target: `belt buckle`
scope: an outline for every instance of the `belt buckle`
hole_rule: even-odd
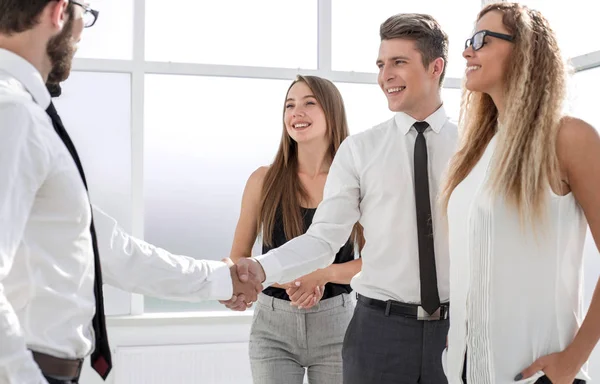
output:
[[[417,320],[430,321],[440,320],[441,318],[441,307],[440,307],[432,314],[431,315],[420,306],[418,306],[417,311]]]

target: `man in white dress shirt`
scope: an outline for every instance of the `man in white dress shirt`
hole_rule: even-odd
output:
[[[230,299],[233,293],[242,293],[251,300],[263,289],[258,282],[241,283],[234,268],[223,262],[195,260],[189,257],[174,255],[130,236],[121,230],[114,220],[89,203],[84,172],[74,147],[55,110],[45,85],[46,81],[56,84],[68,77],[75,48],[84,27],[92,26],[99,14],[82,1],[56,0],[0,0],[0,384],[77,383],[83,358],[90,354],[93,366],[104,379],[108,375],[111,365],[102,305],[102,281],[129,291],[177,300]]]
[[[364,132],[347,138],[340,147],[330,168],[322,202],[307,233],[264,255],[238,262],[238,271],[251,272],[267,285],[277,282],[284,283],[332,263],[335,254],[347,239],[355,222],[359,220],[364,228],[366,244],[362,252],[363,270],[352,279],[352,287],[358,292],[358,305],[347,331],[343,351],[344,384],[392,383],[397,384],[438,384],[447,382],[440,362],[448,330],[449,290],[448,240],[443,218],[435,203],[443,173],[456,147],[457,126],[449,121],[442,105],[440,90],[445,73],[448,41],[447,36],[431,16],[416,14],[400,14],[391,17],[380,26],[381,43],[377,63],[379,69],[378,82],[387,97],[390,110],[398,112],[392,119]]]

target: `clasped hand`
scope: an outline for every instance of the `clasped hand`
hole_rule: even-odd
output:
[[[257,298],[258,293],[262,291],[262,283],[265,279],[264,271],[259,263],[254,260],[244,258],[240,260],[235,264],[228,258],[223,260],[230,266],[231,276],[233,283],[233,295],[231,299],[220,302],[230,309],[237,311],[243,311],[250,307]],[[324,287],[327,282],[323,274],[321,269],[310,274],[284,285],[287,293],[290,298],[291,304],[302,309],[307,309],[312,307],[320,301],[324,293]]]
[[[264,271],[258,262],[247,259],[242,259],[236,265],[228,258],[222,260],[229,265],[233,287],[233,295],[231,299],[226,301],[220,301],[220,303],[225,304],[229,309],[242,311],[251,306],[253,302],[257,300],[258,294],[263,290],[262,283],[265,279]]]
[[[310,274],[304,276],[288,284],[287,287],[286,292],[290,298],[291,304],[298,307],[300,309],[308,309],[316,305],[321,299],[323,297],[325,284],[327,283],[326,279],[324,276],[323,270],[318,270]]]

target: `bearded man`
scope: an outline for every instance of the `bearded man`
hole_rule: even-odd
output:
[[[91,353],[91,365],[105,380],[112,366],[103,310],[102,281],[133,292],[165,298],[192,301],[207,299],[229,300],[235,292],[253,302],[263,287],[252,275],[240,281],[235,267],[226,262],[199,260],[190,257],[175,255],[126,234],[112,218],[90,205],[84,171],[76,150],[52,103],[46,84],[55,91],[69,75],[74,54],[84,28],[93,26],[99,14],[82,0],[0,0],[0,384],[73,384],[78,382],[83,360]]]

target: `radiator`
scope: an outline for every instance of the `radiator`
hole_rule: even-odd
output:
[[[239,384],[252,384],[251,374],[248,355],[248,343],[217,343],[216,344],[182,345],[125,347],[118,347],[116,355],[115,374],[115,384]]]

